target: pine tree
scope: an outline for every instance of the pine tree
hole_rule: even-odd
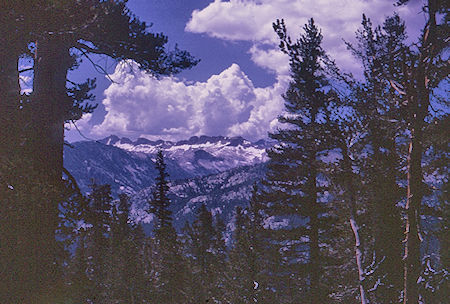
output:
[[[23,99],[20,91],[19,74],[19,57],[29,53],[27,48],[28,44],[31,39],[30,30],[32,27],[29,22],[24,21],[29,19],[36,12],[38,1],[33,0],[27,1],[18,1],[2,0],[0,3],[0,83],[3,83],[0,87],[0,129],[4,131],[0,141],[0,161],[4,161],[12,151],[17,151],[19,139],[23,140],[22,128],[24,124],[20,124],[23,120],[20,119],[20,106]]]
[[[401,78],[390,75],[392,86],[404,100],[404,108],[403,117],[408,124],[408,130],[410,135],[407,162],[406,226],[405,231],[404,278],[403,300],[405,304],[419,303],[419,295],[417,283],[420,275],[421,261],[420,245],[421,241],[420,234],[420,211],[423,198],[425,193],[424,189],[422,164],[424,148],[423,143],[423,134],[430,112],[430,105],[440,101],[433,96],[433,92],[448,76],[448,61],[444,58],[445,51],[448,46],[448,4],[444,1],[429,0],[423,6],[426,18],[426,22],[418,43],[404,49],[397,55],[402,61],[400,66],[402,70]],[[448,100],[444,100],[443,105],[448,107]],[[398,1],[400,5],[409,1]],[[440,19],[438,14],[443,14],[444,18]]]
[[[92,226],[88,221],[90,209],[89,206],[89,199],[78,192],[69,200],[63,204],[64,211],[63,214],[64,218],[63,223],[64,231],[61,232],[67,240],[67,251],[72,251],[73,253],[69,258],[66,264],[65,271],[65,282],[67,286],[68,298],[75,302],[85,302],[90,290],[94,289],[86,270],[88,266],[88,236],[89,230]]]
[[[80,197],[73,207],[72,214],[75,214],[72,228],[73,248],[74,253],[69,262],[66,271],[69,297],[74,301],[82,303],[90,301],[102,302],[107,301],[110,288],[109,283],[107,279],[110,271],[109,262],[111,244],[110,240],[111,222],[111,216],[113,209],[113,199],[111,195],[111,190],[109,185],[101,185],[93,184],[91,187],[91,193],[85,197]]]
[[[269,249],[265,247],[262,207],[258,200],[258,188],[254,186],[251,199],[248,207],[244,209],[237,207],[235,213],[233,240],[233,244],[230,250],[227,271],[227,298],[230,303],[273,303],[276,301],[274,293],[269,284],[270,257],[273,256]]]
[[[148,282],[145,276],[143,249],[145,236],[140,226],[129,223],[129,197],[121,193],[118,200],[113,199],[109,185],[99,185],[93,184],[91,193],[87,197],[77,196],[72,206],[66,205],[66,213],[71,213],[64,225],[72,232],[66,233],[72,240],[72,249],[74,253],[67,263],[65,274],[67,286],[66,299],[70,299],[75,303],[85,303],[91,301],[102,303],[144,303],[144,299],[149,298],[148,291]]]
[[[421,251],[422,255],[421,260],[422,264],[419,283],[419,292],[424,303],[445,303],[447,297],[450,279],[449,238],[450,205],[448,201],[449,181],[449,168],[448,137],[447,133],[449,120],[449,115],[445,113],[441,115],[436,115],[425,128],[424,133],[424,153],[423,168],[424,176],[428,190],[421,209],[421,216],[422,220],[421,231],[422,240]]]
[[[97,302],[102,302],[107,301],[108,297],[109,287],[107,283],[108,269],[108,256],[110,244],[109,237],[110,224],[111,222],[110,216],[113,206],[113,199],[111,195],[111,189],[109,185],[98,185],[94,184],[92,187],[92,192],[89,196],[89,205],[90,209],[88,215],[88,221],[92,226],[88,233],[88,260],[87,271],[93,288],[90,292],[92,301]]]
[[[169,208],[170,204],[170,201],[167,195],[169,190],[168,179],[168,175],[166,171],[166,165],[164,161],[164,156],[161,150],[159,150],[156,156],[155,167],[158,173],[156,180],[156,185],[152,200],[148,203],[150,204],[149,212],[156,216],[156,221],[155,228],[158,230],[164,228],[170,227],[172,224],[172,213]]]
[[[308,303],[325,302],[328,292],[321,279],[321,274],[329,261],[320,248],[324,246],[331,234],[329,228],[330,221],[328,204],[325,200],[325,191],[323,162],[319,156],[330,148],[326,124],[329,120],[329,111],[334,95],[329,89],[322,64],[325,58],[325,54],[321,47],[322,35],[312,19],[304,26],[305,33],[294,43],[286,33],[286,28],[282,20],[274,24],[274,28],[280,39],[280,49],[289,56],[292,80],[284,96],[286,113],[279,118],[279,122],[288,126],[269,136],[279,143],[268,152],[270,159],[262,198],[267,203],[267,215],[279,223],[288,222],[287,226],[282,224],[281,227],[272,228],[273,242],[278,244],[284,256],[284,264],[291,272],[282,271],[278,273],[284,277],[286,300],[292,302],[300,301]]]
[[[397,130],[403,130],[409,144],[406,150],[406,178],[407,182],[406,201],[406,220],[404,262],[404,269],[403,278],[394,281],[404,281],[402,296],[404,303],[418,303],[419,297],[417,284],[420,273],[421,263],[420,212],[424,197],[428,191],[423,181],[424,174],[422,166],[424,151],[424,131],[431,115],[430,110],[435,103],[442,103],[445,107],[448,102],[438,99],[433,93],[446,77],[448,73],[446,67],[448,62],[442,58],[446,43],[446,22],[440,23],[439,13],[446,15],[446,6],[443,1],[428,1],[424,8],[427,21],[418,42],[408,46],[402,40],[404,36],[404,27],[397,17],[387,19],[382,30],[377,30],[375,43],[371,45],[377,47],[371,50],[369,62],[375,63],[371,72],[377,78],[383,89],[388,87],[391,98],[384,98],[385,109],[390,109],[388,119]],[[366,41],[372,40],[373,35],[368,35]],[[398,1],[399,6],[409,1]],[[377,107],[376,101],[372,101],[372,107]],[[389,146],[387,151],[394,151]]]
[[[222,234],[223,232],[222,224],[215,219],[203,203],[196,213],[196,218],[192,224],[187,224],[184,228],[184,250],[188,260],[190,274],[190,291],[193,303],[222,303],[225,291],[224,289],[225,253],[225,245]]]
[[[42,192],[34,191],[34,195],[27,200],[32,207],[32,213],[21,211],[27,220],[37,227],[42,222],[47,223],[38,229],[23,230],[19,225],[21,218],[12,219],[10,228],[13,233],[4,238],[17,237],[27,239],[32,258],[25,257],[15,264],[2,260],[0,264],[8,264],[21,279],[11,281],[11,289],[22,291],[22,279],[31,278],[33,286],[21,296],[38,298],[40,294],[54,295],[53,286],[63,280],[52,270],[61,258],[55,236],[59,223],[58,213],[64,190],[62,181],[63,169],[64,122],[79,119],[83,113],[91,112],[95,107],[83,102],[93,100],[89,90],[96,84],[90,79],[84,83],[71,85],[67,77],[68,70],[73,69],[78,65],[80,56],[90,59],[88,54],[102,54],[118,60],[133,59],[144,69],[155,74],[171,74],[192,66],[197,62],[187,52],[179,50],[169,51],[165,48],[168,38],[161,34],[150,33],[146,24],[135,17],[126,7],[126,1],[72,0],[9,0],[0,2],[0,63],[2,85],[0,89],[0,126],[4,133],[0,140],[0,164],[2,179],[11,177],[3,168],[13,166],[24,170],[15,173],[16,177],[28,175],[38,178],[34,184],[43,183]],[[22,54],[34,59],[33,92],[31,96],[20,95],[18,61]],[[18,215],[11,211],[13,206],[20,206],[19,201],[8,200],[1,220]],[[9,179],[2,186],[0,195],[6,194],[13,180]],[[28,196],[26,192],[9,197]],[[22,187],[16,187],[14,191],[19,191]],[[20,246],[12,250],[21,251]],[[22,262],[27,263],[28,267],[23,267]],[[23,167],[20,162],[27,162]],[[11,242],[11,246],[18,245]],[[51,190],[54,194],[48,195]]]
[[[371,21],[363,14],[362,29],[357,32],[358,47],[347,44],[355,56],[360,59],[364,68],[364,82],[360,83],[355,82],[352,87],[352,93],[350,105],[354,111],[351,123],[357,128],[350,126],[346,129],[353,129],[347,142],[354,141],[351,148],[347,143],[347,150],[352,149],[354,153],[361,156],[350,162],[350,167],[358,167],[360,183],[359,189],[365,190],[357,196],[353,196],[355,200],[364,206],[365,217],[364,228],[367,238],[364,242],[367,257],[364,262],[367,272],[372,274],[365,278],[366,290],[370,290],[371,296],[375,301],[385,302],[389,303],[398,301],[402,285],[402,277],[395,267],[401,263],[402,231],[402,224],[400,211],[397,205],[405,195],[403,190],[399,187],[398,182],[401,178],[402,154],[401,139],[404,135],[405,126],[394,122],[398,120],[400,110],[398,97],[385,79],[382,70],[388,70],[393,74],[399,73],[395,64],[396,60],[392,54],[403,47],[406,36],[404,23],[397,15],[387,18],[382,27],[373,28]]]
[[[172,51],[166,50],[167,37],[161,34],[149,33],[147,24],[141,21],[128,10],[125,1],[110,0],[106,1],[92,0],[75,1],[71,0],[49,1],[42,9],[51,11],[53,18],[33,19],[29,21],[35,25],[36,47],[34,53],[35,60],[33,82],[33,121],[39,125],[36,129],[42,142],[48,148],[42,149],[37,149],[35,158],[55,169],[54,175],[60,175],[62,170],[62,155],[64,131],[64,121],[80,119],[82,112],[94,110],[84,107],[70,92],[66,87],[68,70],[77,67],[77,60],[80,56],[90,60],[89,54],[96,54],[105,55],[117,60],[125,60],[130,59],[136,61],[141,68],[156,75],[176,73],[185,68],[191,67],[197,63],[187,52],[176,49]],[[78,90],[76,85],[73,89]]]
[[[342,258],[339,264],[336,268],[336,272],[332,274],[332,280],[335,280],[340,289],[335,291],[335,297],[340,298],[335,302],[342,303],[354,302],[358,296],[360,304],[365,304],[369,303],[369,298],[367,284],[365,258],[368,252],[367,248],[370,241],[364,238],[363,227],[369,224],[367,218],[370,218],[367,212],[363,179],[358,170],[358,165],[356,161],[358,153],[354,151],[355,139],[360,131],[360,127],[355,117],[347,119],[342,119],[337,130],[338,135],[337,140],[339,151],[342,157],[336,163],[331,165],[331,186],[330,191],[333,197],[333,204],[338,212],[339,220],[334,229],[342,229],[341,237],[336,240],[335,251]],[[353,248],[353,254],[347,253]]]
[[[41,170],[32,170],[26,174],[28,169],[35,169],[29,159],[20,159],[13,156],[5,162],[0,162],[0,198],[2,211],[0,213],[0,240],[2,248],[0,252],[0,274],[2,278],[2,284],[0,284],[0,303],[40,303],[51,300],[53,296],[58,297],[62,291],[61,268],[60,262],[64,257],[62,244],[56,241],[54,231],[51,237],[42,221],[43,217],[40,207],[55,199],[62,199],[60,191],[39,178]],[[46,244],[45,248],[40,248],[37,244]],[[47,288],[50,283],[52,288]]]
[[[155,295],[158,303],[167,304],[185,303],[186,297],[186,266],[181,251],[181,247],[177,238],[177,234],[172,224],[172,213],[169,209],[170,205],[170,200],[168,196],[169,187],[168,182],[168,177],[162,151],[158,151],[155,165],[158,172],[153,198],[149,202],[149,212],[155,216],[154,235],[153,243],[152,247],[154,251],[153,256],[155,260],[153,263],[154,277],[152,278]]]
[[[142,303],[146,297],[147,284],[144,272],[142,250],[144,243],[144,236],[140,226],[129,224],[129,198],[126,194],[121,194],[113,207],[111,217],[111,223],[109,235],[110,243],[109,248],[107,265],[108,269],[108,275],[107,279],[109,288],[109,294],[108,303]]]

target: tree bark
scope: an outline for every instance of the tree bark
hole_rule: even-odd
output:
[[[309,237],[310,247],[310,281],[311,295],[310,300],[312,304],[323,298],[323,294],[321,294],[320,281],[320,275],[321,271],[320,267],[321,257],[320,259],[319,236],[319,209],[317,205],[321,203],[318,202],[318,189],[317,185],[318,171],[318,167],[317,152],[315,147],[312,147],[309,162],[311,166],[309,179],[310,185],[309,184],[310,193],[309,197],[311,206],[309,211],[310,213],[309,220],[310,218],[310,233]],[[318,109],[314,106],[311,113],[312,130],[317,131],[321,129],[316,122],[316,120]],[[317,133],[320,134],[320,131]]]
[[[371,190],[373,194],[371,197],[374,213],[373,218],[374,258],[374,262],[378,269],[376,279],[381,278],[383,285],[374,292],[375,298],[382,303],[393,303],[397,302],[401,291],[403,287],[403,278],[397,267],[402,264],[402,245],[403,234],[401,213],[396,208],[397,203],[401,198],[400,193],[397,192],[398,188],[396,177],[397,163],[395,157],[395,139],[387,134],[380,136],[380,131],[384,128],[376,121],[369,124],[369,134],[370,143],[373,148],[373,156],[374,166],[371,172],[373,176],[371,183]],[[381,153],[380,148],[388,149],[389,153]]]
[[[40,303],[51,300],[57,292],[59,271],[57,261],[59,254],[59,247],[56,241],[56,231],[58,227],[58,209],[61,198],[63,163],[64,117],[68,104],[66,89],[67,72],[72,62],[68,47],[62,36],[55,36],[49,35],[36,42],[32,103],[32,120],[33,132],[29,138],[27,145],[33,161],[33,170],[39,174],[42,190],[42,197],[38,197],[32,202],[33,206],[32,226],[35,227],[35,231],[30,231],[34,241],[31,247],[33,271],[32,275],[36,280],[35,292],[32,296],[30,303]]]
[[[48,168],[48,171],[50,179],[57,180],[61,179],[63,167],[64,122],[67,111],[71,106],[69,98],[66,91],[66,85],[67,73],[72,61],[69,51],[69,45],[62,36],[50,37],[37,41],[35,60],[33,90],[33,101],[35,109],[34,124],[36,127],[36,157],[39,163]]]
[[[19,14],[17,11],[17,3],[14,1],[2,1],[0,12],[0,129],[2,133],[0,137],[0,153],[5,153],[7,157],[12,148],[11,144],[19,142],[13,139],[18,136],[17,131],[17,125],[15,121],[17,114],[16,112],[18,108],[20,95],[20,89],[18,67],[18,62],[19,56],[25,53],[27,42],[26,37],[21,30],[25,22],[18,21]]]
[[[367,304],[368,302],[363,282],[365,278],[365,273],[363,267],[363,253],[361,249],[361,244],[359,232],[359,227],[357,223],[357,208],[355,200],[355,191],[353,185],[353,175],[350,157],[349,157],[347,148],[344,144],[342,148],[343,156],[343,169],[346,183],[347,183],[346,187],[349,194],[348,200],[348,204],[350,208],[350,217],[349,222],[351,226],[354,236],[355,240],[355,258],[358,271],[359,287],[360,292],[361,304]]]
[[[321,296],[320,291],[320,269],[319,265],[320,261],[319,238],[319,231],[318,227],[319,225],[318,216],[316,210],[312,210],[310,218],[310,273],[311,303],[315,303]],[[312,204],[317,204],[317,191],[314,196],[316,199]],[[316,209],[314,205],[311,209]]]
[[[404,304],[411,304],[418,303],[419,296],[417,283],[420,273],[420,252],[419,223],[420,219],[419,210],[422,199],[421,189],[422,174],[421,170],[422,148],[417,136],[421,133],[418,129],[413,131],[412,137],[409,147],[407,180],[408,184],[407,189],[406,218],[404,268]]]
[[[0,126],[1,133],[0,138],[0,245],[0,275],[1,279],[0,290],[0,303],[17,303],[21,302],[26,279],[26,268],[26,251],[22,242],[26,237],[23,219],[25,205],[18,193],[22,179],[23,170],[17,168],[23,168],[23,160],[20,149],[21,135],[21,126],[18,120],[19,115],[20,89],[18,67],[18,59],[24,49],[23,39],[19,38],[15,29],[16,23],[7,16],[10,12],[6,9],[0,12]]]
[[[19,54],[8,48],[11,47],[11,43],[0,41],[0,119],[0,129],[2,133],[0,137],[0,155],[7,157],[12,150],[12,145],[18,144],[19,140],[15,140],[18,135],[16,119],[20,95],[20,90],[18,68],[18,62]]]
[[[367,300],[364,287],[363,285],[364,277],[364,272],[362,264],[362,255],[361,244],[359,234],[359,227],[356,221],[356,211],[354,207],[355,206],[351,206],[351,217],[349,221],[355,238],[355,257],[358,270],[359,288],[360,290],[361,304],[367,304]]]
[[[432,75],[431,69],[434,63],[433,61],[440,52],[438,45],[436,17],[439,5],[445,5],[435,0],[429,0],[424,8],[426,8],[428,20],[423,33],[416,66],[412,63],[408,70],[409,74],[408,83],[404,86],[407,88],[406,97],[408,103],[410,130],[410,140],[408,154],[407,189],[406,216],[405,244],[404,267],[404,290],[403,298],[404,304],[416,304],[419,300],[419,294],[417,281],[420,275],[421,267],[420,244],[421,243],[419,225],[420,227],[420,208],[423,196],[422,181],[423,181],[422,162],[423,145],[422,140],[425,123],[425,119],[428,114],[430,103],[430,98],[431,88],[429,88],[429,82]]]

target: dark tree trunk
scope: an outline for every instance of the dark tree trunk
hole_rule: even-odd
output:
[[[310,210],[310,236],[309,234],[310,242],[310,280],[311,296],[309,300],[312,304],[317,302],[322,296],[320,285],[320,277],[321,271],[320,266],[323,262],[320,257],[319,240],[319,218],[318,195],[319,190],[317,186],[318,170],[318,164],[316,147],[311,146],[311,152],[309,161],[311,165],[311,170],[309,178],[310,186],[309,184],[310,193],[309,197],[311,205]],[[317,107],[312,107],[311,114],[312,130],[319,130],[318,124],[316,123],[316,119],[318,111]],[[316,133],[320,135],[320,132]]]
[[[419,294],[417,281],[420,275],[421,267],[421,263],[420,246],[421,242],[420,233],[420,209],[423,197],[423,180],[422,163],[423,143],[422,141],[425,118],[428,112],[429,102],[429,93],[426,84],[425,68],[420,60],[415,74],[416,78],[411,81],[416,86],[409,88],[408,104],[410,108],[410,140],[408,152],[407,167],[407,190],[406,213],[405,242],[404,267],[404,304],[416,304],[419,300]]]
[[[312,304],[320,298],[320,275],[321,271],[319,266],[321,261],[320,260],[319,237],[319,222],[317,208],[316,204],[318,204],[317,199],[316,175],[316,170],[313,170],[314,172],[312,176],[311,187],[312,185],[311,194],[310,226],[310,280],[311,296],[310,300]]]
[[[375,263],[380,263],[378,276],[383,278],[384,288],[376,295],[378,300],[384,303],[393,303],[398,301],[403,282],[401,272],[398,272],[397,266],[402,264],[402,222],[400,213],[395,206],[400,199],[396,178],[397,164],[395,158],[395,144],[388,134],[381,143],[379,137],[373,135],[371,141],[374,148],[374,167],[373,194],[374,216],[374,243]],[[389,153],[385,154],[381,153],[380,148],[388,149]],[[376,134],[377,127],[373,127],[371,133]]]
[[[33,101],[35,109],[34,124],[36,128],[35,156],[39,163],[47,168],[50,180],[57,180],[61,179],[63,168],[64,119],[71,105],[66,90],[66,82],[68,69],[71,67],[72,59],[69,52],[69,44],[61,37],[51,37],[37,41],[37,47],[34,70],[33,95]]]
[[[18,62],[19,54],[15,50],[11,50],[11,44],[3,41],[0,39],[0,129],[2,133],[0,137],[0,156],[4,157],[8,157],[8,152],[12,152],[12,146],[19,142],[16,137],[18,136],[17,121],[16,121],[20,95],[20,90],[18,70]]]
[[[0,152],[0,275],[0,303],[19,303],[23,299],[21,291],[24,284],[21,278],[26,278],[24,268],[26,251],[22,243],[24,236],[23,210],[24,204],[17,195],[16,184],[21,182],[22,170],[18,170],[23,160],[18,149],[21,139],[20,126],[18,122],[18,108],[20,100],[20,90],[18,68],[18,59],[20,55],[22,43],[14,37],[15,33],[12,28],[2,22],[2,26],[0,34]]]
[[[0,157],[4,156],[8,157],[8,152],[12,151],[11,143],[17,143],[14,139],[17,135],[17,124],[15,123],[20,95],[20,91],[18,67],[18,62],[19,56],[25,52],[27,43],[25,34],[21,32],[24,22],[18,22],[17,4],[13,1],[2,1],[0,12],[0,128],[1,132],[0,141]]]
[[[410,130],[410,141],[408,155],[407,188],[406,217],[404,268],[404,304],[415,304],[419,302],[419,294],[417,281],[420,275],[421,267],[420,245],[421,241],[420,234],[420,209],[423,197],[423,174],[422,170],[423,136],[423,131],[425,124],[425,119],[428,114],[430,103],[430,94],[432,89],[429,86],[431,80],[437,81],[440,79],[430,79],[434,76],[432,71],[434,62],[441,50],[438,44],[438,32],[436,20],[437,11],[439,6],[445,7],[442,2],[434,0],[429,0],[425,6],[428,17],[428,21],[423,33],[416,66],[412,63],[408,70],[409,74],[409,83],[406,84],[406,98],[408,103]]]
[[[27,143],[28,152],[33,160],[32,169],[38,174],[37,181],[41,184],[40,197],[36,197],[31,204],[32,214],[30,218],[30,227],[34,228],[29,232],[31,241],[30,248],[31,260],[30,275],[35,281],[34,292],[30,294],[31,298],[30,303],[41,303],[55,298],[60,280],[57,260],[60,254],[60,250],[56,241],[56,232],[58,225],[58,208],[61,198],[63,162],[64,116],[68,103],[68,99],[66,91],[66,82],[67,72],[71,64],[71,59],[67,45],[60,37],[50,37],[36,41],[36,52],[34,69],[32,123],[33,128]]]

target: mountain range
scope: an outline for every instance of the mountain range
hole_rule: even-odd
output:
[[[64,149],[64,165],[75,178],[82,192],[88,193],[92,183],[103,184],[110,184],[114,195],[126,192],[132,199],[131,218],[138,223],[151,224],[153,215],[147,213],[147,203],[151,196],[157,173],[155,167],[155,156],[158,150],[163,152],[170,180],[170,197],[175,226],[180,229],[186,221],[190,221],[194,218],[197,208],[203,204],[215,214],[220,214],[225,223],[229,223],[236,206],[245,206],[250,198],[252,185],[258,182],[264,176],[267,159],[266,149],[272,146],[271,142],[264,140],[250,142],[241,137],[202,136],[176,142],[159,140],[153,141],[144,138],[140,138],[134,141],[112,135],[101,140],[74,142]]]

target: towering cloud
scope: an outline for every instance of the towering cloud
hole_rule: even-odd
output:
[[[103,101],[107,113],[104,120],[101,124],[94,126],[93,133],[99,136],[114,134],[120,134],[132,137],[144,136],[150,138],[157,138],[162,137],[176,139],[184,138],[194,135],[241,135],[251,139],[265,137],[267,132],[274,124],[274,120],[282,106],[281,94],[284,87],[278,83],[271,87],[265,88],[255,88],[252,82],[241,70],[237,64],[233,64],[221,73],[210,77],[206,82],[199,82],[188,84],[174,77],[156,78],[139,70],[134,62],[121,62],[111,76],[114,81],[105,92],[106,97]]]
[[[174,77],[155,78],[138,70],[133,62],[121,62],[111,76],[115,80],[105,92],[104,106],[107,112],[103,122],[93,128],[92,135],[101,136],[116,134],[121,136],[175,139],[185,138],[194,135],[212,135],[243,136],[249,139],[256,139],[264,137],[277,125],[277,117],[283,109],[283,101],[281,95],[286,89],[289,77],[288,57],[278,50],[278,40],[272,28],[272,24],[276,19],[284,18],[293,38],[298,36],[302,27],[310,17],[314,18],[323,32],[325,49],[343,69],[358,73],[359,69],[357,64],[346,49],[343,40],[353,41],[355,32],[360,25],[362,14],[366,13],[377,25],[396,10],[406,20],[413,38],[417,27],[417,14],[420,10],[420,1],[395,9],[392,0],[247,0],[216,0],[201,10],[195,10],[185,28],[189,32],[202,34],[228,41],[251,43],[248,50],[253,62],[270,73],[276,75],[276,81],[273,85],[263,88],[255,87],[237,63],[233,64],[217,75],[213,75],[205,82],[188,83]],[[89,126],[89,116],[81,122],[82,126]]]
[[[272,28],[272,23],[277,19],[285,19],[289,30],[293,31],[292,36],[296,37],[301,28],[312,16],[324,34],[323,46],[339,65],[350,70],[356,70],[357,64],[346,49],[343,39],[352,42],[355,32],[360,24],[363,13],[372,18],[375,24],[381,23],[386,16],[394,12],[394,1],[388,0],[293,0],[289,1],[283,0],[216,0],[201,10],[195,10],[186,26],[186,31],[205,34],[216,38],[233,41],[251,41],[253,45],[249,51],[255,63],[263,67],[274,70],[279,73],[286,71],[287,60],[275,52],[277,48],[278,40]],[[421,1],[413,1],[413,5],[403,6],[396,9],[401,16],[407,20],[413,31],[418,29],[414,25],[417,21],[417,14],[420,10]]]

